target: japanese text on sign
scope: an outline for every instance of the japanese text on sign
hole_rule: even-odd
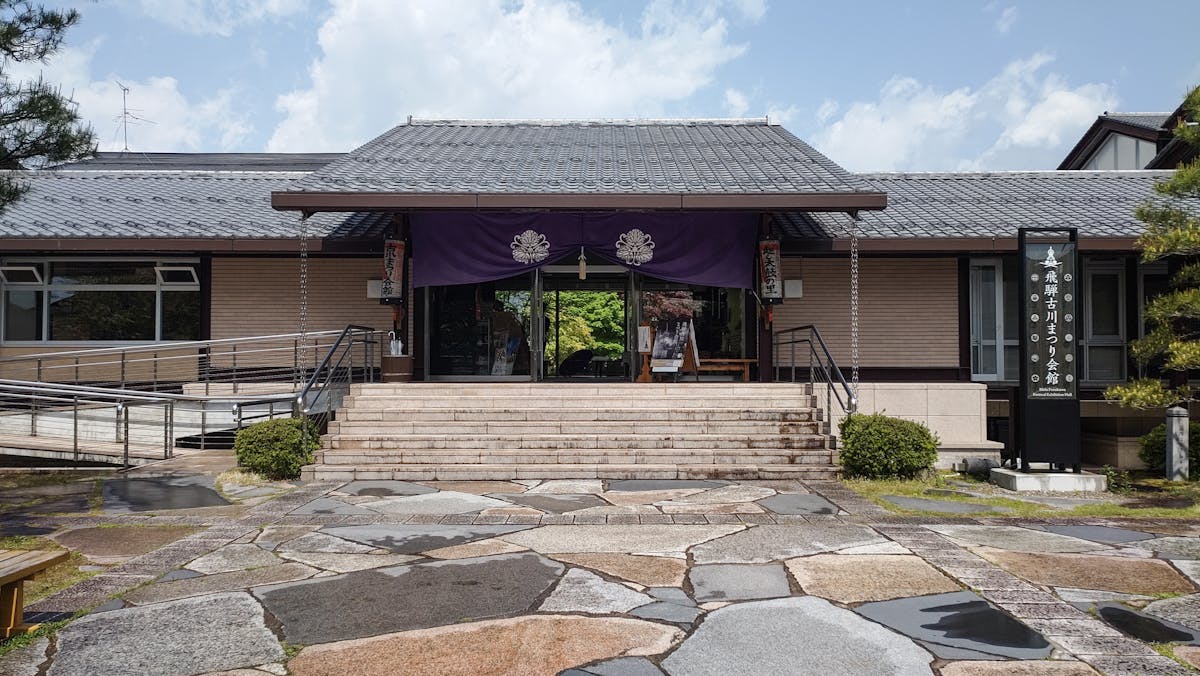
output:
[[[1075,399],[1077,392],[1076,327],[1075,322],[1076,279],[1074,244],[1068,243],[1029,245],[1024,263],[1024,273],[1027,277],[1027,295],[1024,301],[1027,344],[1025,374],[1028,397],[1044,399]]]

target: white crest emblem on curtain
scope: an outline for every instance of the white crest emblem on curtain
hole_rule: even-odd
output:
[[[630,265],[637,266],[652,260],[655,244],[649,234],[635,228],[620,235],[616,243],[616,253],[621,260]]]
[[[510,246],[513,258],[517,263],[528,264],[539,262],[547,258],[549,253],[550,245],[545,236],[535,231],[530,229],[515,236]]]

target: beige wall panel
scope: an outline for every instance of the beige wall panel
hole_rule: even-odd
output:
[[[956,367],[958,363],[958,294],[957,265],[955,259],[877,259],[863,258],[860,265],[860,367]],[[775,309],[775,326],[777,330],[813,323],[825,339],[836,361],[845,369],[850,362],[849,261],[841,258],[785,258],[783,268],[786,279],[803,279],[803,298],[787,300]],[[780,353],[781,366],[790,363],[789,348],[783,347]],[[801,357],[803,345],[797,345],[797,361],[807,366],[807,355]]]

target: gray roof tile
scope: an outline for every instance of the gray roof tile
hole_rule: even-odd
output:
[[[1154,182],[1170,177],[1171,171],[1042,171],[1034,172],[906,173],[863,174],[859,175],[889,196],[886,210],[861,212],[857,231],[866,238],[973,238],[1014,237],[1019,227],[1075,226],[1083,237],[1137,237],[1144,227],[1132,216],[1136,205],[1153,196]],[[789,238],[839,238],[848,236],[850,221],[846,214],[832,213],[785,213],[773,215],[778,228]]]
[[[100,152],[94,157],[53,167],[58,170],[82,170],[99,171],[122,170],[177,171],[247,171],[264,172],[287,171],[312,171],[342,157],[346,153],[156,153],[134,152]]]
[[[297,183],[296,190],[323,192],[512,193],[558,194],[563,193],[838,193],[873,192],[869,186],[779,126],[760,121],[735,120],[563,122],[533,121],[416,121],[396,127]]]
[[[1106,113],[1100,116],[1102,119],[1106,118],[1119,122],[1135,126],[1153,130],[1160,130],[1173,113],[1169,112],[1154,112],[1124,113],[1118,112],[1116,113]]]
[[[299,220],[294,213],[274,211],[270,204],[270,192],[289,188],[304,173],[276,172],[82,171],[14,172],[30,187],[26,195],[0,213],[0,237],[13,238],[71,237],[76,238],[289,238],[297,236]],[[337,238],[358,238],[380,233],[391,218],[386,214],[329,214],[314,215],[309,221],[309,233],[314,237]]]

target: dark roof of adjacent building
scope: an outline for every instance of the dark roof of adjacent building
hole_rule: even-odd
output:
[[[1135,238],[1141,233],[1144,226],[1133,217],[1134,209],[1145,200],[1154,196],[1154,184],[1171,176],[1171,171],[1069,171],[974,172],[968,173],[880,173],[860,175],[890,196],[887,210],[860,213],[856,231],[864,238],[895,239],[932,238],[955,239],[1014,238],[1019,227],[1078,227],[1081,238]],[[848,237],[852,221],[846,214],[789,212],[773,215],[776,226],[788,239],[833,239]]]
[[[1159,112],[1107,113],[1107,112],[1099,117],[1134,126],[1141,127],[1145,129],[1156,131],[1162,129],[1165,123],[1171,116],[1172,112]]]
[[[345,153],[151,153],[127,152],[99,152],[94,157],[56,166],[57,170],[125,171],[130,170],[161,171],[249,171],[254,172],[295,171],[310,172],[321,168],[345,155]]]
[[[485,203],[435,201],[443,195],[500,196],[496,206],[561,205],[568,209],[572,203],[561,201],[521,202],[516,196],[583,196],[577,204],[590,204],[605,196],[635,196],[629,207],[653,205],[652,196],[675,196],[675,201],[661,200],[664,208],[685,206],[688,198],[750,195],[760,197],[804,196],[859,196],[863,208],[882,208],[886,201],[872,187],[781,127],[762,120],[523,121],[411,121],[396,127],[301,180],[284,196],[276,195],[275,207],[310,211],[330,208],[405,206],[488,207]],[[331,203],[313,195],[343,195],[343,200]],[[385,204],[384,196],[407,195],[408,199]],[[344,195],[375,196],[352,200]]]
[[[270,208],[270,191],[288,188],[303,173],[287,172],[111,171],[45,170],[15,173],[30,190],[0,213],[0,237],[7,239],[62,238],[129,239],[273,239],[298,237],[299,217]],[[314,238],[352,239],[382,236],[391,219],[389,214],[329,214],[315,215],[307,221],[307,232]]]

